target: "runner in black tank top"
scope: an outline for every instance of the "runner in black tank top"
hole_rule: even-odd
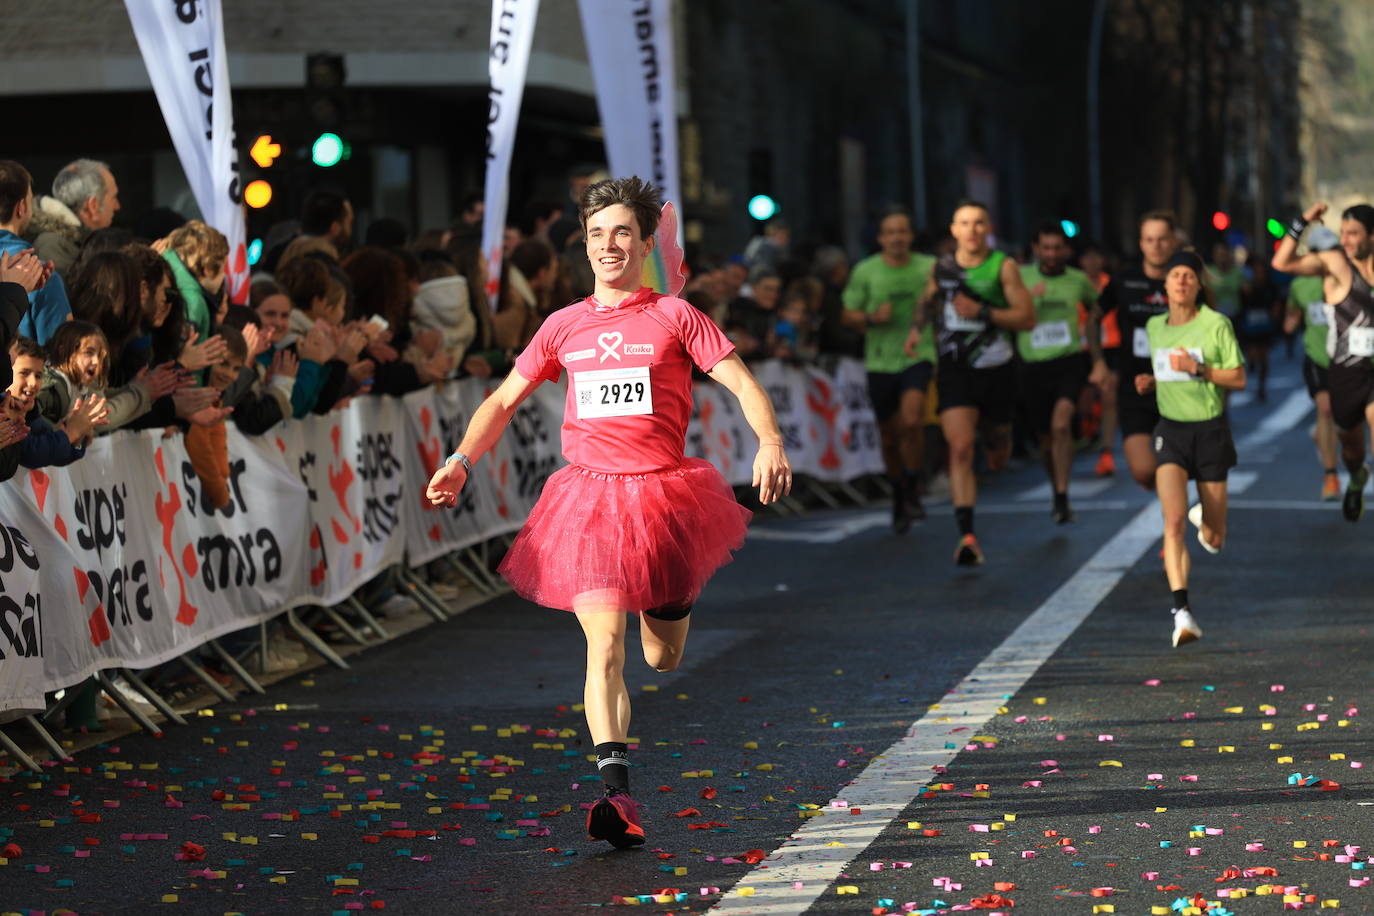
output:
[[[1374,290],[1370,289],[1374,271],[1374,207],[1362,203],[1346,209],[1341,216],[1339,249],[1296,255],[1297,241],[1309,223],[1319,221],[1327,206],[1320,202],[1293,219],[1273,259],[1273,268],[1300,276],[1323,276],[1328,326],[1327,352],[1331,359],[1328,378],[1333,415],[1341,445],[1342,457],[1350,476],[1343,501],[1343,514],[1348,521],[1358,521],[1363,511],[1363,490],[1370,474],[1365,461],[1365,426],[1374,431],[1374,307]]]

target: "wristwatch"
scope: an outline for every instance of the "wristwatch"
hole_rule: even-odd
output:
[[[467,455],[460,451],[456,451],[446,459],[445,464],[451,462],[456,459],[461,462],[467,473],[471,473],[472,468],[471,463]]]

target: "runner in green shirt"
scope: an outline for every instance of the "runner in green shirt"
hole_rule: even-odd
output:
[[[1323,278],[1319,276],[1298,276],[1293,279],[1287,301],[1288,309],[1284,324],[1284,334],[1292,334],[1300,325],[1304,325],[1303,342],[1304,348],[1303,377],[1317,413],[1315,440],[1324,471],[1321,492],[1322,501],[1332,501],[1342,498],[1337,470],[1337,436],[1333,419],[1328,378],[1330,359],[1326,349],[1329,324],[1324,296]],[[1317,224],[1308,230],[1305,240],[1309,250],[1324,250],[1321,245],[1331,248],[1338,246],[1339,241],[1331,230]]]
[[[1153,443],[1157,460],[1156,487],[1164,518],[1164,564],[1172,593],[1172,643],[1176,647],[1201,637],[1201,630],[1190,608],[1187,587],[1190,562],[1184,538],[1187,521],[1198,527],[1197,540],[1209,554],[1221,551],[1226,535],[1227,473],[1236,464],[1236,454],[1224,408],[1222,389],[1243,390],[1247,380],[1239,345],[1229,319],[1199,301],[1204,270],[1201,260],[1193,251],[1179,251],[1168,260],[1165,287],[1169,312],[1148,319],[1146,329],[1154,373],[1136,375],[1135,385],[1140,394],[1155,390],[1161,419],[1155,429]],[[1188,479],[1195,480],[1201,502],[1188,508]]]
[[[888,210],[880,221],[877,239],[881,250],[855,265],[842,295],[846,325],[865,332],[865,356],[869,391],[879,429],[884,464],[894,492],[892,522],[895,532],[905,534],[914,520],[926,517],[920,495],[920,475],[923,459],[925,397],[934,371],[934,335],[927,334],[923,343],[911,356],[906,353],[904,346],[920,294],[926,288],[935,258],[910,251],[915,233],[909,212],[895,208]]]
[[[1038,228],[1033,242],[1037,263],[1020,269],[1023,282],[1033,298],[1036,317],[1035,328],[1016,332],[1017,349],[1021,360],[1021,392],[1053,489],[1052,519],[1060,525],[1074,520],[1067,496],[1074,450],[1073,423],[1079,397],[1088,383],[1101,385],[1107,376],[1098,333],[1097,289],[1082,271],[1067,265],[1071,250],[1061,225],[1049,221]],[[1088,346],[1086,351],[1078,323],[1080,304],[1086,307],[1089,315],[1086,330]]]
[[[1217,241],[1213,247],[1213,263],[1207,267],[1204,279],[1212,298],[1216,311],[1234,321],[1239,316],[1246,281],[1246,277],[1240,266],[1236,264],[1234,251],[1231,246],[1223,241]]]

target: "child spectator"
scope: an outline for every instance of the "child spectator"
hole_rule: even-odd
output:
[[[810,355],[812,351],[810,344],[808,304],[805,294],[796,290],[790,290],[783,300],[774,328],[775,340],[774,355],[781,358],[795,359]]]
[[[229,504],[230,498],[226,423],[221,419],[208,425],[193,424],[186,434],[186,448],[193,467],[202,484],[201,505],[220,510]],[[243,334],[233,328],[221,327],[220,334],[226,342],[226,353],[220,362],[210,368],[208,374],[208,387],[223,394],[237,379],[248,358],[248,348]]]
[[[106,339],[99,327],[88,322],[73,320],[59,326],[46,348],[48,360],[43,377],[43,386],[37,397],[38,414],[52,424],[58,424],[69,415],[76,399],[102,396],[106,399],[108,420],[102,431],[108,432],[125,425],[147,413],[157,399],[171,393],[179,385],[180,375],[173,366],[163,366],[151,372],[143,372],[131,383],[116,389],[107,390],[110,360]]]
[[[9,417],[26,422],[30,430],[23,440],[8,447],[5,451],[14,450],[18,464],[31,469],[53,466],[65,466],[84,456],[86,446],[93,434],[94,427],[106,423],[105,400],[97,394],[73,402],[71,410],[56,427],[35,412],[36,399],[41,387],[45,366],[44,349],[27,337],[19,336],[11,343],[10,358],[13,369],[13,378],[2,407]]]
[[[222,233],[199,220],[192,220],[172,232],[165,240],[166,248],[162,253],[171,268],[175,284],[185,303],[186,317],[200,340],[208,340],[213,320],[223,301],[227,258],[229,253],[227,239]]]
[[[263,329],[257,313],[245,306],[231,306],[220,328],[241,331],[247,343],[246,364],[238,371],[238,377],[224,392],[221,403],[234,409],[233,419],[237,428],[246,435],[260,435],[292,413],[291,399],[300,360],[294,350],[288,349],[272,352],[269,333]],[[259,354],[254,352],[255,343],[266,354],[271,353],[269,365],[265,366],[258,361]]]
[[[434,355],[438,348],[448,354],[455,366],[459,364],[476,334],[477,324],[470,305],[467,282],[448,259],[430,257],[421,259],[419,270],[420,285],[412,307],[411,320],[416,337],[405,355],[408,360],[417,364]],[[431,347],[427,352],[422,348],[427,344]],[[437,334],[439,339],[433,339],[432,334]]]

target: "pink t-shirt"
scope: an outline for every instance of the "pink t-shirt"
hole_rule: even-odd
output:
[[[527,380],[557,381],[564,368],[570,373],[562,436],[563,455],[570,463],[593,470],[615,473],[641,473],[680,466],[684,458],[685,436],[692,409],[691,364],[708,372],[735,347],[705,315],[683,299],[664,296],[645,286],[612,309],[601,305],[592,298],[572,304],[550,315],[515,362],[515,369]]]

